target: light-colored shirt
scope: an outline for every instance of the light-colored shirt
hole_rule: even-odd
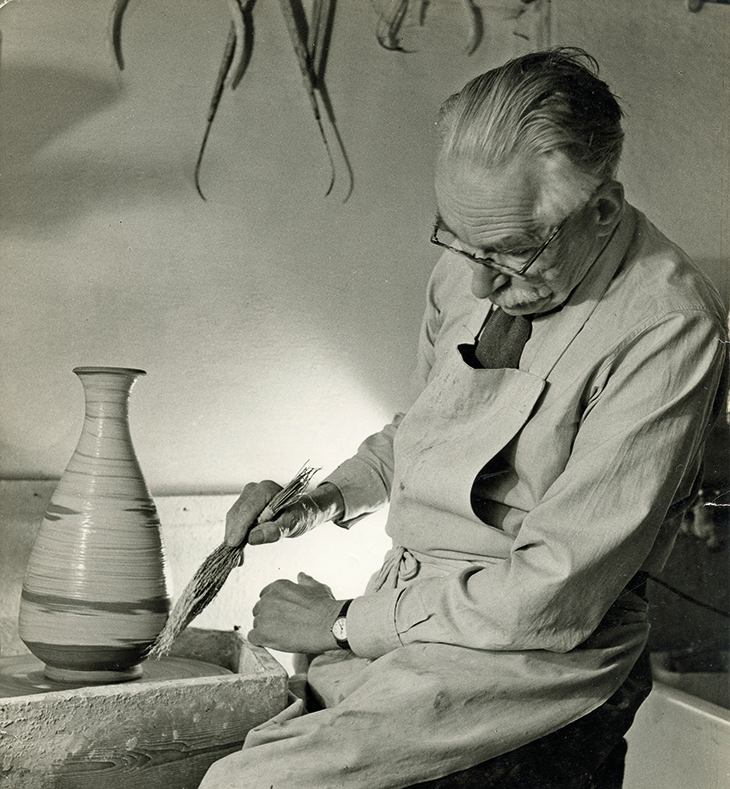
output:
[[[715,289],[676,246],[670,242],[636,209],[626,205],[618,231],[560,312],[537,318],[517,372],[524,379],[524,387],[540,386],[533,400],[517,406],[522,378],[478,377],[492,371],[474,371],[469,386],[493,386],[472,424],[485,450],[481,466],[497,452],[507,461],[509,472],[494,479],[485,523],[472,513],[468,494],[475,479],[472,465],[453,448],[436,469],[416,458],[412,434],[405,449],[399,450],[399,437],[415,409],[411,430],[430,430],[435,423],[446,436],[463,416],[438,413],[442,373],[460,342],[472,342],[490,304],[471,296],[469,268],[448,252],[443,255],[430,278],[415,374],[417,401],[405,414],[365,441],[354,456],[328,477],[344,494],[346,527],[390,501],[387,530],[395,545],[405,547],[422,568],[413,579],[355,598],[348,615],[348,640],[357,655],[379,657],[403,644],[434,641],[486,650],[551,650],[565,652],[579,646],[595,629],[626,583],[640,568],[653,573],[663,567],[677,533],[678,515],[694,493],[704,439],[723,401],[717,392],[727,362],[727,319]],[[526,409],[515,435],[496,450],[491,438],[515,407]]]

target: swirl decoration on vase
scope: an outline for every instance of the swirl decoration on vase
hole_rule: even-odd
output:
[[[45,676],[56,681],[82,683],[126,681],[141,676],[144,655],[163,627],[170,609],[158,515],[133,448],[129,427],[128,404],[132,386],[143,370],[109,367],[80,367],[73,370],[85,389],[86,415],[78,445],[50,501],[28,563],[20,600],[19,635],[33,654],[45,663]]]

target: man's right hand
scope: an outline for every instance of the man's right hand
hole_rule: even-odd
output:
[[[269,479],[258,483],[248,483],[239,498],[227,513],[225,537],[227,544],[235,547],[245,541],[252,545],[276,542],[281,536],[294,537],[299,536],[326,521],[341,518],[344,514],[344,502],[338,488],[331,483],[326,482],[316,488],[309,494],[304,496],[295,504],[287,508],[275,519],[257,524],[257,520],[268,504],[282,487]]]

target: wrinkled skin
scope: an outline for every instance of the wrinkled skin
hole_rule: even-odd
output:
[[[551,310],[563,303],[586,274],[597,253],[620,218],[623,201],[622,186],[613,180],[596,189],[596,183],[579,174],[562,155],[536,160],[514,159],[507,165],[491,168],[456,159],[439,157],[436,173],[436,193],[439,212],[445,225],[455,234],[464,250],[478,256],[490,254],[499,262],[500,252],[536,248],[565,217],[569,218],[556,238],[523,276],[508,276],[458,255],[458,261],[472,268],[471,292],[479,299],[489,299],[510,314],[537,314]]]

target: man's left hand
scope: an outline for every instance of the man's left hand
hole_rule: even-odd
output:
[[[254,645],[268,647],[279,651],[317,654],[337,648],[331,628],[344,602],[335,599],[329,587],[320,583],[304,573],[298,573],[297,583],[286,580],[278,580],[268,585],[261,591],[260,598],[253,609],[254,619],[253,628],[248,635],[248,640]]]

